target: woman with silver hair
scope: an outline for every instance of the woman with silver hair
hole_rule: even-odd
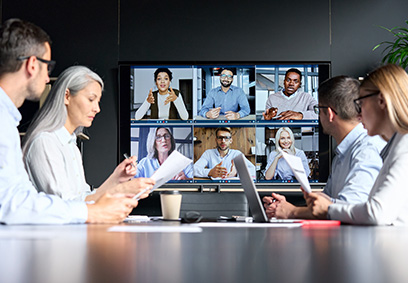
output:
[[[137,171],[130,165],[136,158],[125,159],[102,185],[99,189],[92,192],[85,179],[81,155],[76,144],[76,134],[82,132],[83,127],[90,127],[96,114],[100,112],[99,103],[102,95],[103,85],[102,79],[88,68],[81,66],[74,66],[65,70],[59,77],[53,86],[43,106],[33,120],[23,141],[23,147],[24,161],[27,171],[32,182],[38,191],[43,191],[49,194],[55,194],[66,200],[84,200],[89,201],[96,200],[106,192],[116,193],[116,185],[129,180]],[[140,179],[140,189],[147,187],[153,180]],[[129,189],[124,185],[123,190]]]
[[[302,150],[295,148],[295,141],[293,133],[291,129],[287,127],[281,127],[277,132],[275,136],[276,149],[269,154],[267,166],[266,165],[265,179],[269,180],[273,179],[286,180],[291,180],[295,177],[291,169],[287,163],[283,158],[281,151],[300,157],[307,176],[310,174],[310,170],[305,153]]]
[[[135,177],[151,177],[153,174],[176,148],[175,140],[169,128],[161,127],[150,129],[147,139],[147,149],[148,155],[141,160],[140,161],[137,167],[137,172]],[[192,179],[193,175],[193,168],[191,164],[173,178],[173,180],[187,180]]]

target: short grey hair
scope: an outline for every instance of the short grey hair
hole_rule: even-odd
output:
[[[54,84],[41,109],[36,114],[31,123],[23,140],[22,148],[23,150],[23,154],[25,154],[29,148],[33,140],[42,132],[51,132],[57,130],[65,125],[67,117],[67,110],[64,101],[66,90],[69,90],[70,95],[74,96],[92,82],[96,82],[99,83],[103,91],[104,84],[100,76],[86,67],[82,66],[73,66],[66,69],[58,78]],[[76,134],[81,133],[84,127],[80,127],[75,130]]]

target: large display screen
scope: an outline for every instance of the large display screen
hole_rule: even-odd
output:
[[[297,183],[295,177],[279,152],[281,150],[300,157],[311,183],[326,182],[329,170],[328,138],[322,131],[314,107],[318,102],[318,87],[320,82],[330,77],[330,63],[304,63],[202,64],[157,64],[125,63],[119,65],[119,156],[129,153],[138,157],[137,173],[136,177],[150,177],[160,166],[174,149],[194,161],[170,181],[180,183],[221,183],[226,184],[240,183],[232,159],[239,154],[245,154],[248,167],[257,185],[280,183]]]

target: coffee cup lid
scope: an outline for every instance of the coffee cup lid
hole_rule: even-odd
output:
[[[161,194],[179,194],[181,193],[177,190],[165,190],[167,191],[162,191]]]

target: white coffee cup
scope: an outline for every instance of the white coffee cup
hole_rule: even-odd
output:
[[[182,195],[179,191],[162,191],[160,195],[161,202],[161,206],[163,218],[165,220],[179,220]]]

